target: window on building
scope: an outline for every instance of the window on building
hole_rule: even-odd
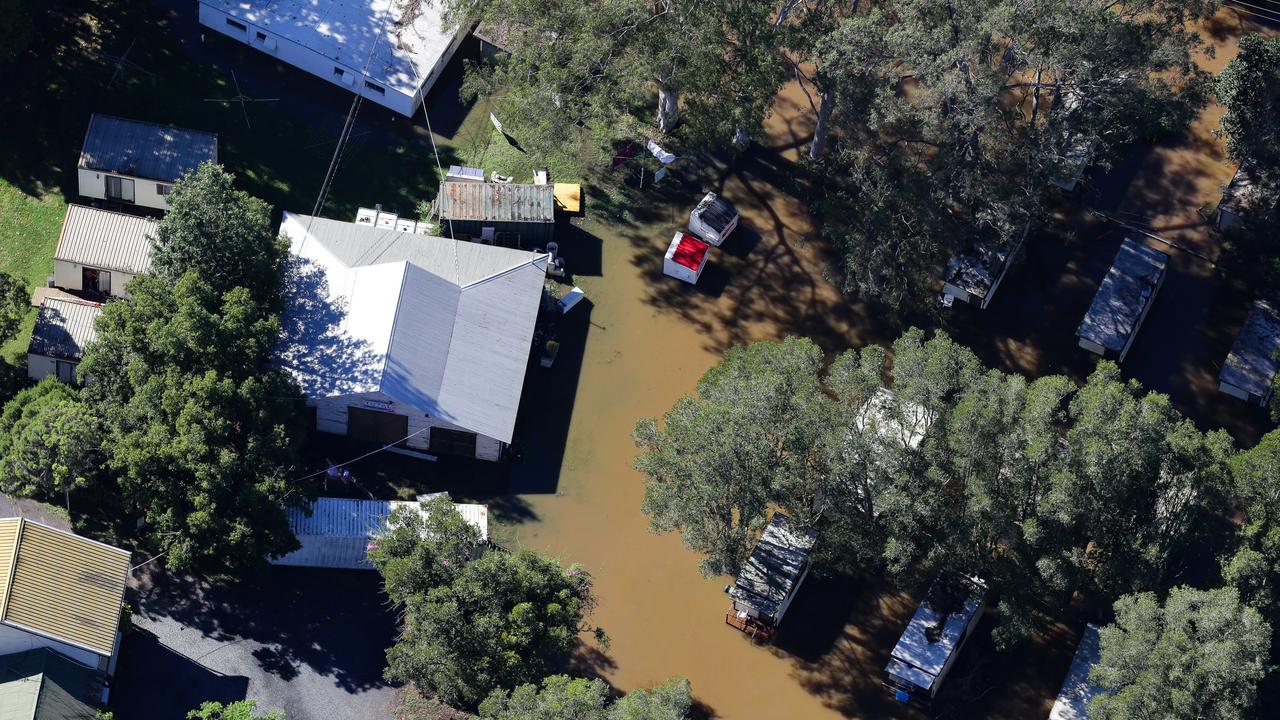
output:
[[[365,87],[375,92],[380,95],[385,95],[385,89],[381,86],[374,83],[366,80],[365,83]]]
[[[345,73],[343,69],[338,67],[334,67],[333,72],[333,77],[336,79],[340,79],[344,77]]]
[[[130,203],[135,202],[134,187],[134,180],[110,175],[105,176],[105,193],[106,199]]]
[[[257,40],[264,41],[267,39],[267,35],[263,32],[259,31],[255,33]]]
[[[156,183],[156,189],[157,195],[163,197],[168,196],[172,192],[173,186],[170,184],[160,183]]]
[[[55,360],[55,370],[57,379],[62,382],[70,384],[75,383],[77,363],[60,360]]]
[[[228,18],[226,20],[226,24],[231,27],[243,32],[247,32],[247,26],[244,24],[232,19]]]

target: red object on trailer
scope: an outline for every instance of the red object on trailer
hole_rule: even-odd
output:
[[[676,232],[664,258],[664,273],[692,284],[696,284],[707,261],[709,245],[691,234],[683,232]]]

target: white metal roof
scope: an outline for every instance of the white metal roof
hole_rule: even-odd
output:
[[[203,162],[217,162],[217,136],[213,133],[94,113],[91,117],[78,164],[81,168],[165,182],[174,182],[196,169]]]
[[[443,26],[439,3],[410,0],[200,0],[205,3],[243,21],[276,34],[357,71],[367,68],[366,75],[394,90],[412,95],[445,55],[457,32]],[[416,8],[417,15],[407,15],[407,8]]]
[[[1078,328],[1077,335],[1115,352],[1120,352],[1135,331],[1148,305],[1153,302],[1157,291],[1164,276],[1169,255],[1125,237],[1118,251],[1114,263],[1101,283],[1089,309]]]
[[[511,441],[546,271],[547,255],[285,213],[281,228],[297,261],[287,310],[281,360],[312,398],[379,391],[428,415],[503,442]]]
[[[863,406],[853,421],[854,426],[860,433],[870,426],[883,439],[896,442],[907,448],[916,449],[923,440],[931,424],[931,419],[923,406],[909,401],[899,401],[892,390],[881,387],[876,390],[872,396]]]
[[[156,222],[152,219],[72,204],[68,208],[59,242],[55,254],[55,259],[107,270],[137,275],[147,272],[151,265],[151,237],[155,230]]]
[[[1089,680],[1089,672],[1100,659],[1101,655],[1099,629],[1096,625],[1088,624],[1085,629],[1064,682],[1049,715],[1049,720],[1088,720],[1088,704],[1103,690]]]
[[[291,553],[271,561],[275,564],[308,567],[329,567],[353,569],[367,569],[371,567],[367,555],[369,541],[384,532],[391,514],[400,507],[418,507],[421,501],[435,495],[424,495],[413,501],[366,500],[324,497],[318,498],[310,505],[310,515],[302,507],[291,507],[286,510],[290,529],[298,539],[302,547]],[[463,519],[478,530],[482,540],[488,540],[488,507],[482,504],[454,503],[454,507]]]
[[[50,296],[43,299],[38,312],[28,351],[33,354],[64,360],[79,361],[88,345],[96,339],[95,321],[102,313],[100,304],[79,300],[59,298]]]
[[[891,653],[892,660],[886,670],[910,680],[925,690],[929,690],[946,665],[948,659],[957,649],[971,618],[982,609],[986,587],[977,581],[957,576],[951,580],[966,584],[969,592],[959,607],[944,616],[927,598],[920,605]],[[936,641],[931,642],[925,631],[941,624],[941,631]],[[901,664],[920,671],[903,675]],[[917,677],[928,682],[917,682]]]

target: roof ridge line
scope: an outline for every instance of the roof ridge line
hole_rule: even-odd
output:
[[[459,284],[459,287],[464,290],[500,277],[533,264],[539,261],[550,257],[549,253],[535,254],[533,258],[526,260],[502,270],[471,282],[465,285]]]

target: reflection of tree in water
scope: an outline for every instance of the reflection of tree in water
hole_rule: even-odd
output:
[[[305,393],[311,396],[322,396],[352,392],[351,388],[364,387],[375,380],[382,366],[382,357],[370,349],[369,342],[351,337],[341,328],[347,314],[345,297],[331,298],[327,275],[323,267],[310,260],[291,255],[286,264],[282,292],[285,308],[281,315],[281,339],[275,351],[275,359],[278,364],[295,374]]]

